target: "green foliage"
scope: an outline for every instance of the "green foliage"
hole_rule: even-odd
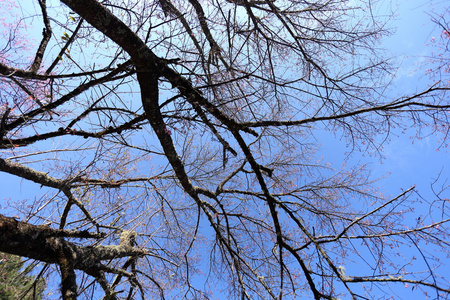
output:
[[[0,253],[0,300],[5,300],[20,299],[24,300],[39,299],[43,299],[43,292],[46,286],[45,280],[42,277],[36,280],[36,276],[31,274],[33,267],[31,266],[25,266],[25,261],[18,256],[2,253]]]

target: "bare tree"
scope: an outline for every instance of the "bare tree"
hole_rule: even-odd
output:
[[[430,205],[428,217],[412,221],[408,218],[419,197],[412,187],[391,198],[377,192],[377,184],[363,165],[335,171],[316,156],[321,130],[326,129],[346,136],[351,150],[366,149],[377,152],[396,127],[434,130],[448,135],[448,83],[438,81],[422,92],[396,97],[386,91],[393,67],[377,48],[379,38],[387,34],[385,18],[373,16],[377,4],[372,1],[317,0],[313,1],[189,0],[129,1],[61,0],[64,6],[48,7],[45,0],[33,1],[39,12],[17,20],[7,34],[8,42],[2,50],[0,63],[1,147],[0,170],[40,185],[42,193],[34,199],[13,204],[21,219],[0,215],[0,251],[32,258],[59,267],[63,299],[94,298],[102,290],[105,299],[170,298],[212,299],[223,289],[233,299],[271,299],[292,298],[335,299],[343,296],[355,299],[381,299],[379,289],[407,284],[448,298],[450,291],[446,275],[439,267],[449,248],[447,200],[441,192]],[[35,46],[27,40],[22,25],[29,19],[43,23],[42,40]],[[406,247],[415,247],[426,267],[412,267],[412,258],[398,256]],[[344,266],[358,264],[358,272],[351,273]]]
[[[444,82],[448,85],[450,70],[450,22],[449,18],[450,12],[450,7],[444,7],[441,12],[434,11],[430,16],[432,21],[436,26],[438,36],[432,36],[429,45],[434,51],[427,62],[428,66],[426,70],[432,77],[434,80],[438,80]]]

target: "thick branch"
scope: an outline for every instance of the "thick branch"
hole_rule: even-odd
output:
[[[45,186],[61,189],[66,185],[66,182],[64,181],[50,176],[46,173],[38,171],[21,164],[13,162],[7,159],[0,158],[0,171],[12,174]]]
[[[76,233],[69,231],[55,229],[42,225],[34,225],[24,222],[19,221],[13,218],[7,217],[0,214],[0,251],[3,252],[31,258],[44,262],[54,264],[60,264],[60,254],[62,250],[66,256],[69,249],[72,256],[71,261],[73,268],[89,272],[93,269],[101,269],[100,261],[131,256],[133,257],[147,254],[146,251],[131,246],[130,243],[123,243],[119,245],[105,246],[101,245],[93,246],[80,246],[65,240],[58,236],[89,237],[99,237],[100,235],[82,232]]]
[[[30,68],[30,72],[35,73],[39,70],[45,51],[52,34],[52,29],[50,25],[50,22],[48,18],[46,6],[46,0],[39,0],[38,2],[41,8],[44,23],[45,27],[43,30],[43,37],[40,44],[36,54],[35,57],[34,61],[31,67]]]

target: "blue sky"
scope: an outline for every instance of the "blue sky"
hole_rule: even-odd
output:
[[[445,175],[450,167],[450,162],[448,158],[448,148],[442,145],[441,138],[438,134],[427,134],[421,139],[416,138],[414,129],[404,133],[394,131],[390,139],[383,147],[383,159],[374,153],[366,153],[362,156],[351,157],[355,160],[371,164],[374,173],[377,177],[390,173],[389,182],[386,186],[389,190],[408,187],[413,184],[418,184],[423,187],[427,186],[441,172]],[[395,33],[391,36],[384,39],[382,47],[388,50],[394,58],[401,62],[400,66],[393,81],[395,89],[390,92],[393,98],[402,94],[412,94],[426,88],[432,82],[426,74],[424,65],[426,58],[434,49],[428,45],[432,37],[440,34],[440,30],[437,30],[435,24],[431,22],[427,13],[432,6],[429,1],[417,0],[415,1],[399,1],[398,7],[395,11],[398,15],[397,19],[391,22],[391,26],[396,27]],[[324,145],[323,149],[328,157],[332,157],[331,161],[338,165],[345,159],[346,148],[344,139],[328,136],[320,142]],[[330,149],[329,145],[338,146],[341,151],[325,151]],[[436,1],[441,3],[441,8],[444,1]]]
[[[416,185],[422,196],[431,202],[435,197],[431,190],[430,185],[441,172],[440,183],[444,183],[448,176],[450,167],[450,161],[448,157],[448,149],[440,146],[440,138],[432,134],[422,139],[413,139],[414,131],[403,134],[399,133],[392,136],[390,141],[384,145],[383,158],[367,153],[362,156],[358,155],[351,158],[350,163],[368,163],[373,171],[374,177],[380,177],[390,173],[388,177],[380,182],[380,189],[389,195],[394,196],[412,185]],[[420,63],[424,61],[424,57],[433,50],[429,47],[425,46],[435,34],[439,34],[425,12],[430,10],[430,1],[405,1],[398,2],[398,20],[390,24],[394,27],[398,27],[396,33],[385,41],[383,46],[392,52],[394,56],[403,62],[394,81],[397,90],[391,92],[413,93],[425,87],[430,82]],[[43,190],[36,184],[28,182],[7,174],[0,173],[0,190],[4,191],[1,196],[0,206],[4,208],[6,199],[32,199]],[[345,142],[328,134],[324,134],[321,153],[326,161],[331,161],[337,170],[344,161],[346,149]],[[407,294],[412,289],[399,285],[398,293],[403,297],[407,295],[411,299],[423,299],[423,295],[420,291]],[[436,1],[440,6],[444,5],[444,1]],[[0,213],[6,213],[5,209],[0,209]],[[350,265],[347,271],[353,270]],[[418,207],[419,215],[422,207]]]
[[[442,31],[431,22],[428,13],[433,6],[437,13],[446,1],[436,1],[432,5],[429,1],[417,0],[415,1],[399,1],[398,20],[392,24],[398,28],[394,35],[386,39],[384,46],[395,53],[400,53],[399,58],[403,60],[394,82],[396,88],[400,89],[401,93],[405,92],[411,94],[427,87],[431,82],[425,72],[423,64],[434,49],[428,46],[432,37],[437,37]],[[385,157],[382,164],[374,164],[375,174],[382,174],[388,172],[392,174],[388,180],[387,188],[393,189],[393,187],[404,188],[416,183],[421,190],[429,188],[429,184],[436,178],[441,171],[443,179],[449,174],[450,162],[448,158],[448,148],[442,145],[440,136],[434,134],[426,135],[421,139],[414,138],[415,133],[411,130],[403,134],[398,133],[397,137],[393,136],[390,142],[385,145],[383,153]]]
[[[450,168],[449,149],[441,141],[441,137],[434,134],[426,135],[420,139],[416,138],[414,129],[404,133],[394,132],[389,141],[383,146],[382,158],[375,154],[358,155],[351,158],[350,163],[369,163],[374,178],[388,176],[379,182],[380,191],[388,195],[394,196],[414,185],[423,198],[424,202],[437,200],[432,188],[438,191],[449,184],[448,180]],[[432,37],[436,37],[442,32],[430,20],[428,13],[432,6],[436,13],[445,5],[445,1],[437,1],[430,4],[430,1],[415,0],[417,1],[399,1],[398,9],[394,10],[398,15],[398,19],[390,24],[397,28],[393,36],[386,38],[382,45],[388,50],[400,61],[402,62],[393,83],[396,89],[391,91],[393,97],[398,93],[407,93],[411,94],[427,87],[431,82],[425,73],[423,65],[426,61],[426,57],[436,50],[429,46]],[[336,169],[345,159],[345,141],[329,135],[323,140],[324,158],[331,158]],[[425,299],[423,293],[417,290],[413,291],[411,285],[396,284],[392,286],[392,293],[396,294],[393,299]],[[428,213],[428,204],[417,202],[415,215],[422,217]],[[404,247],[397,249],[401,255],[412,255],[421,257],[416,249]],[[355,271],[359,268],[351,265],[346,267],[348,272]],[[448,257],[442,256],[443,261],[448,268]],[[446,191],[440,196],[449,198],[450,192]],[[437,294],[432,294],[431,299],[435,298]],[[415,222],[411,218],[408,222]],[[329,152],[325,149],[334,149]]]

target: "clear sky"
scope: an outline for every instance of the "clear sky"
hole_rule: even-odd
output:
[[[450,170],[449,149],[441,145],[440,138],[435,135],[430,135],[420,139],[413,138],[413,131],[391,136],[391,140],[384,145],[383,159],[376,155],[365,154],[352,157],[350,163],[366,163],[370,164],[374,177],[380,177],[390,173],[388,177],[380,182],[380,190],[394,196],[413,185],[416,185],[423,198],[431,202],[435,199],[430,185],[440,175],[439,185],[445,185]],[[387,39],[383,44],[402,63],[394,80],[396,90],[391,90],[394,98],[396,93],[414,93],[430,84],[429,78],[425,75],[423,66],[424,58],[433,51],[432,47],[426,46],[434,36],[440,34],[426,13],[432,9],[438,12],[446,1],[414,0],[404,0],[393,3],[392,8],[398,15],[398,19],[390,24],[397,29],[393,36]],[[12,200],[25,199],[33,199],[41,190],[39,185],[24,181],[11,175],[0,173],[0,213],[8,215],[4,202],[11,197]],[[339,169],[346,156],[345,141],[324,132],[321,142],[323,146],[321,151],[325,160],[333,162],[335,168]],[[424,299],[421,291],[409,293],[412,288],[399,285],[398,294],[409,299]],[[427,214],[426,207],[418,204],[417,211],[418,215]],[[352,272],[352,267],[348,266],[348,271]],[[58,1],[52,0],[55,5]]]
[[[371,164],[375,176],[380,176],[391,173],[384,187],[391,192],[395,194],[395,189],[406,188],[414,184],[418,184],[420,188],[428,188],[430,184],[442,170],[442,178],[449,172],[450,165],[448,147],[441,144],[441,136],[434,134],[426,135],[421,139],[415,138],[415,131],[411,130],[404,133],[394,131],[389,141],[385,143],[382,154],[385,158],[381,159],[377,154],[358,156],[352,159]],[[431,22],[428,13],[433,7],[437,13],[445,2],[437,0],[441,5],[432,5],[429,0],[417,0],[413,1],[398,1],[398,9],[393,10],[398,16],[390,25],[396,28],[395,33],[390,37],[385,38],[382,47],[387,49],[401,64],[394,81],[394,88],[390,92],[393,98],[400,94],[412,94],[429,86],[432,82],[426,74],[424,65],[426,58],[434,49],[428,45],[433,36],[439,35],[441,31]],[[332,159],[337,166],[344,160],[346,151],[344,139],[328,137],[322,141],[324,154]],[[339,151],[329,145],[338,146]],[[329,152],[325,149],[334,149]]]
[[[350,163],[368,163],[371,167],[374,178],[389,175],[379,182],[380,190],[386,194],[394,196],[414,185],[421,196],[424,203],[417,202],[415,213],[417,217],[427,215],[429,206],[426,202],[432,202],[437,199],[432,190],[439,191],[449,184],[448,180],[450,169],[449,148],[441,144],[441,139],[437,134],[426,135],[421,139],[415,138],[415,131],[411,130],[404,133],[395,133],[383,147],[382,158],[375,154],[358,155],[351,158]],[[392,36],[385,39],[383,46],[391,52],[395,58],[402,62],[394,80],[395,89],[390,92],[394,97],[396,93],[405,94],[412,94],[427,87],[431,82],[424,69],[425,58],[435,50],[431,45],[431,39],[441,34],[442,30],[432,23],[428,14],[432,10],[437,13],[441,12],[446,1],[413,0],[415,1],[397,1],[398,9],[391,5],[398,17],[390,24],[397,29]],[[345,142],[341,139],[329,135],[323,141],[324,158],[331,158],[336,169],[344,161],[346,149]],[[395,293],[394,299],[425,299],[423,293],[419,290],[413,290],[411,285],[398,284],[392,286],[392,293]],[[403,247],[398,249],[400,255],[413,255],[420,259],[420,253],[414,248]],[[347,270],[348,274],[357,270],[359,266],[348,265]],[[450,190],[439,195],[443,198],[450,197]],[[448,268],[448,258],[443,255],[442,260]],[[433,294],[430,299],[435,299],[437,294]]]

